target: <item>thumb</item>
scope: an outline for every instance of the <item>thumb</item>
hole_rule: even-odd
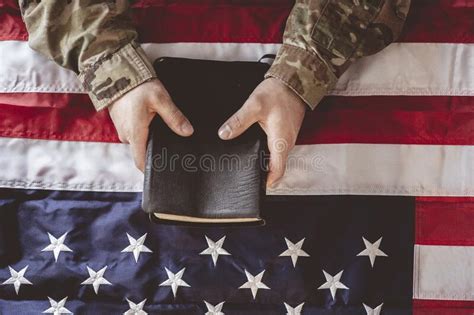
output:
[[[159,104],[155,104],[154,109],[167,125],[172,130],[177,134],[184,137],[189,136],[194,132],[193,127],[189,121],[181,111],[177,107],[169,96],[161,97],[161,101]]]
[[[247,130],[247,129],[257,121],[257,118],[254,112],[250,110],[250,106],[243,106],[220,127],[218,133],[219,137],[224,140],[229,140],[237,137]]]

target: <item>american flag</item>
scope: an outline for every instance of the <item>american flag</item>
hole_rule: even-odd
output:
[[[301,163],[290,165],[281,184],[268,192],[264,205],[265,227],[196,227],[154,224],[140,208],[143,176],[135,169],[127,146],[120,143],[106,111],[96,113],[73,73],[61,68],[28,48],[27,34],[15,0],[1,0],[0,9],[0,314],[9,314],[250,314],[355,314],[374,315],[405,314],[474,315],[474,2],[470,0],[414,0],[402,37],[386,49],[353,65],[314,112],[307,115],[294,154]],[[133,2],[133,14],[144,48],[151,59],[163,56],[224,60],[257,60],[265,54],[277,52],[292,0],[210,1],[177,1],[141,0]]]

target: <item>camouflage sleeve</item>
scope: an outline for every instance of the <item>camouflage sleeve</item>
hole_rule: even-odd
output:
[[[294,91],[313,109],[334,85],[343,72],[358,58],[376,53],[394,41],[400,33],[410,6],[410,0],[297,0],[287,21],[282,45],[272,66],[265,76],[279,79]]]
[[[97,110],[103,109],[124,94],[140,84],[156,76],[152,66],[142,49],[136,41],[137,34],[128,15],[129,4],[128,0],[50,0],[46,1],[32,0],[20,0],[20,9],[29,33],[29,43],[30,47],[53,60],[58,64],[75,72],[85,89],[89,94]]]

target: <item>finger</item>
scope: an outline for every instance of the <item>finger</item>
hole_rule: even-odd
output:
[[[267,187],[273,186],[276,182],[282,178],[285,172],[288,157],[291,147],[288,141],[282,138],[272,138],[268,137],[268,145],[270,153],[269,171],[267,179]]]
[[[225,140],[229,140],[237,137],[245,131],[258,120],[257,116],[254,110],[252,110],[252,106],[248,106],[244,105],[219,128],[218,134],[221,139]]]
[[[188,136],[192,135],[194,131],[193,127],[189,121],[173,102],[169,96],[161,97],[161,101],[154,108],[171,130],[172,130],[177,134],[181,136]]]
[[[146,149],[148,136],[148,126],[144,126],[135,132],[133,137],[130,142],[133,158],[136,166],[140,171],[144,172],[145,164]]]

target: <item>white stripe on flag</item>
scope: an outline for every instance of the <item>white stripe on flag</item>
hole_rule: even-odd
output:
[[[374,95],[474,95],[474,44],[410,43],[395,43],[376,55],[362,59],[351,67],[340,79],[336,88],[331,94],[351,96]],[[0,41],[0,74],[0,93],[19,92],[84,93],[73,72],[61,68],[29,48],[26,42],[18,41]],[[255,61],[265,54],[278,52],[279,44],[233,43],[169,43],[165,44],[143,44],[144,49],[152,60],[161,56],[169,56],[205,59]]]
[[[474,301],[474,247],[470,246],[441,246],[415,245],[414,260],[414,266],[413,297],[416,299]]]
[[[386,195],[439,196],[468,196],[474,194],[474,178],[472,162],[474,158],[474,146],[426,145],[365,144],[320,144],[318,145],[299,145],[294,148],[288,162],[287,172],[282,180],[276,188],[269,191],[270,194],[315,195],[325,194]]]
[[[269,194],[292,194],[307,195],[330,194],[394,195],[429,196],[465,196],[474,195],[474,175],[472,171],[472,162],[474,158],[474,146],[424,145],[356,144],[321,144],[319,145],[299,145],[293,150],[289,160],[289,168],[281,183],[274,189],[268,191]],[[132,192],[141,191],[143,176],[135,168],[127,145],[114,143],[80,142],[6,138],[0,138],[0,187],[69,190]]]

